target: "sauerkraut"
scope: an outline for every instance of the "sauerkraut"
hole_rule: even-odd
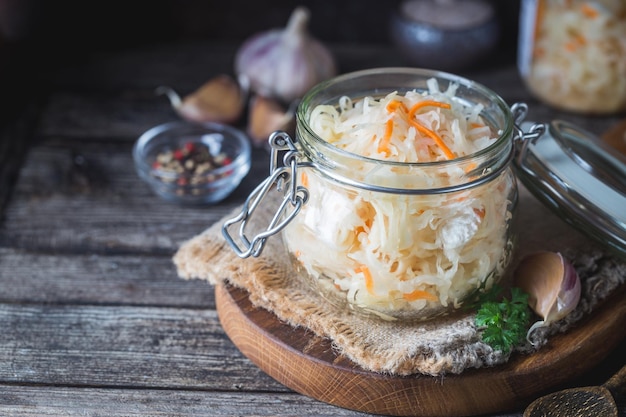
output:
[[[283,239],[298,268],[333,300],[341,300],[358,309],[372,312],[386,318],[426,318],[459,306],[470,293],[493,282],[504,270],[511,250],[508,229],[516,191],[515,179],[507,169],[492,180],[461,191],[420,195],[372,191],[335,181],[319,170],[300,167],[299,183],[309,189],[309,200],[283,233]],[[337,147],[355,154],[391,163],[381,163],[370,173],[355,157],[350,177],[366,179],[373,175],[386,178],[384,186],[406,188],[407,175],[402,175],[404,163],[424,163],[424,169],[412,164],[409,179],[438,188],[463,180],[468,181],[472,164],[444,163],[476,152],[494,143],[499,135],[481,117],[482,106],[466,106],[455,99],[456,84],[441,92],[435,79],[430,79],[427,91],[394,92],[383,97],[366,97],[355,101],[343,96],[336,105],[321,105],[312,110],[309,123],[318,136]],[[441,167],[433,168],[433,162],[441,162]]]
[[[626,2],[622,0],[531,0],[524,2],[525,7],[522,11],[520,53],[520,71],[531,91],[545,102],[560,108],[589,113],[608,113],[626,109]]]

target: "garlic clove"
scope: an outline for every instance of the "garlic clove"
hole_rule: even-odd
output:
[[[578,304],[581,294],[581,284],[580,279],[573,265],[557,252],[542,251],[526,256],[515,269],[513,285],[529,294],[529,305],[542,320],[535,323],[529,331],[529,335],[537,328],[559,320],[569,314]]]
[[[168,87],[159,87],[156,92],[159,94],[165,94],[169,99],[172,106],[181,117],[189,121],[202,122],[217,122],[230,123],[236,121],[242,113],[245,105],[246,91],[242,89],[238,82],[224,73],[213,78],[208,81],[195,91],[181,99],[179,95],[172,89]]]
[[[263,96],[277,99],[285,103],[289,103],[302,96],[315,85],[322,81],[332,77],[337,73],[336,65],[333,55],[321,42],[311,36],[308,31],[308,24],[310,13],[307,8],[299,6],[293,12],[285,29],[273,29],[256,34],[244,42],[236,53],[235,60],[235,70],[239,77],[243,77],[249,80],[251,90]]]
[[[277,100],[259,95],[255,95],[250,99],[249,116],[247,131],[254,144],[265,144],[272,133],[278,130],[284,131],[292,135],[294,134],[295,126],[295,115],[293,109],[293,104],[287,111]]]

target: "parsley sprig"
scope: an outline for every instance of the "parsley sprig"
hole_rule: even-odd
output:
[[[475,323],[481,332],[482,340],[496,350],[508,352],[515,346],[522,342],[527,333],[531,312],[528,306],[528,295],[518,288],[514,287],[510,289],[511,298],[501,297],[502,287],[495,285],[490,290],[480,295],[476,304],[477,308]]]

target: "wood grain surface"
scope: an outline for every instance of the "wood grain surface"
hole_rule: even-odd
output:
[[[530,355],[513,355],[510,361],[502,366],[467,371],[461,374],[439,377],[419,376],[401,377],[367,372],[336,353],[329,340],[320,338],[305,329],[291,327],[279,321],[271,312],[253,306],[244,290],[220,283],[216,288],[216,302],[219,318],[226,333],[243,354],[273,378],[300,393],[340,407],[372,413],[402,416],[467,416],[505,411],[522,406],[530,400],[563,382],[578,377],[601,361],[624,337],[623,324],[626,317],[626,289],[622,288],[593,313],[568,332],[553,337],[547,346]]]
[[[60,60],[56,55],[27,54],[39,64],[27,67],[41,77],[25,76],[22,83],[5,75],[3,83],[13,85],[18,97],[2,96],[6,111],[0,118],[0,172],[0,416],[23,417],[78,416],[104,417],[153,416],[183,417],[190,416],[339,416],[362,417],[371,414],[335,406],[342,398],[333,399],[342,387],[329,383],[324,402],[298,393],[281,382],[280,367],[271,376],[242,354],[225,333],[216,310],[214,289],[202,280],[179,280],[170,258],[181,243],[214,224],[241,202],[269,171],[269,155],[255,149],[252,170],[239,189],[223,202],[213,207],[184,207],[160,201],[134,172],[131,149],[139,134],[156,125],[178,119],[166,98],[154,96],[155,87],[168,84],[182,94],[190,92],[214,75],[230,71],[237,43],[203,42],[169,43],[90,54],[89,59]],[[494,61],[465,75],[497,91],[510,104],[521,100],[530,104],[529,120],[545,121],[561,117],[599,135],[624,117],[589,117],[567,114],[538,103],[526,91],[512,62]],[[401,56],[388,47],[361,43],[333,45],[342,73],[375,66],[402,66]],[[293,352],[315,352],[319,366],[358,371],[349,361],[334,355],[328,343],[273,322],[277,329],[284,329],[285,342],[271,334],[271,341]],[[582,386],[601,383],[623,363],[624,341],[604,361],[568,384]],[[546,382],[536,382],[530,375],[510,388],[525,394]],[[590,366],[610,345],[590,355],[590,362],[571,363],[573,375]],[[371,388],[354,375],[349,398],[361,397],[356,390]],[[522,417],[522,406],[488,415],[491,417]],[[18,109],[17,102],[27,103],[20,118],[7,117]],[[430,383],[448,384],[454,377],[437,380],[425,378]],[[255,336],[247,342],[269,343],[267,339]],[[232,319],[250,321],[235,310]],[[398,398],[392,386],[386,397]],[[621,404],[620,415],[626,417],[626,404]],[[302,390],[309,389],[304,373]],[[46,79],[45,89],[36,81]],[[15,62],[6,58],[0,65]],[[416,390],[405,390],[406,397]]]

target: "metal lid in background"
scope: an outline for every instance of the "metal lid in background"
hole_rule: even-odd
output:
[[[543,126],[527,121],[521,125],[524,136],[517,143],[516,156],[514,163],[518,177],[530,191],[561,218],[602,244],[607,245],[620,255],[626,259],[626,157],[607,145],[593,134],[565,121],[556,120]]]

